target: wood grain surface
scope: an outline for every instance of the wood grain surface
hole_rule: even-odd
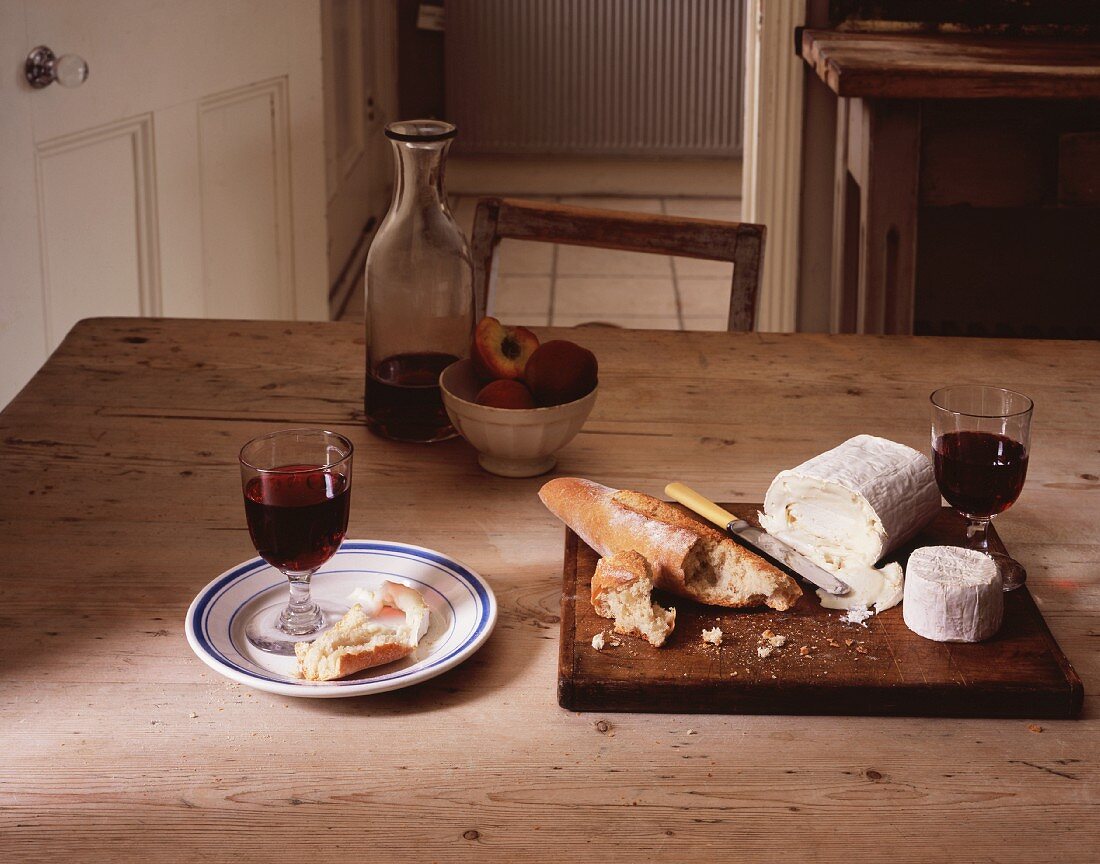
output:
[[[1098,845],[1100,634],[1100,345],[1095,343],[607,330],[540,330],[541,337],[573,338],[595,351],[601,363],[601,396],[584,431],[559,454],[558,472],[658,494],[668,479],[681,479],[715,500],[758,501],[775,473],[862,431],[928,447],[928,393],[953,380],[989,381],[1025,391],[1037,401],[1028,480],[1019,502],[997,520],[1001,537],[1029,571],[1029,590],[1085,685],[1082,719],[1059,721],[573,713],[558,707],[555,693],[563,530],[535,497],[545,478],[511,480],[485,475],[462,440],[429,447],[382,442],[362,425],[363,338],[356,324],[98,319],[79,324],[26,389],[0,415],[0,579],[0,706],[6,745],[0,761],[0,859],[5,862],[440,861],[917,861],[1092,862]],[[245,528],[236,457],[239,445],[257,433],[299,424],[327,425],[351,437],[358,449],[350,534],[437,547],[471,565],[491,582],[501,604],[497,630],[474,659],[419,687],[352,700],[293,700],[257,692],[222,679],[191,654],[183,634],[183,614],[198,590],[220,572],[254,554]]]
[[[849,97],[916,99],[963,99],[986,98],[1032,99],[1100,99],[1100,42],[960,35],[931,35],[908,33],[880,34],[807,29],[802,32],[801,55],[837,96]]]
[[[615,635],[610,621],[595,614],[589,594],[599,554],[567,529],[564,558],[561,638],[558,680],[560,705],[577,710],[751,714],[892,715],[943,717],[1074,717],[1081,710],[1083,694],[1080,679],[1053,638],[1027,587],[1006,594],[1004,625],[994,638],[979,644],[935,643],[914,634],[904,623],[899,605],[859,624],[842,621],[844,613],[823,608],[810,585],[802,582],[803,596],[793,608],[782,613],[764,608],[733,610],[701,604],[658,591],[657,602],[677,609],[676,630],[659,650],[642,639]],[[914,547],[965,544],[966,519],[946,506],[912,542],[888,558],[904,565]],[[758,526],[762,503],[720,505],[738,517]],[[723,637],[720,646],[701,641],[702,631],[719,627]],[[991,527],[990,548],[1005,555],[1005,547]],[[605,635],[605,647],[598,651],[591,642],[598,632]],[[785,640],[780,646],[764,639],[764,635]]]

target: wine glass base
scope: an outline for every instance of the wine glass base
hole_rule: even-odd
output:
[[[1026,581],[1026,570],[1019,562],[1007,555],[999,553],[988,553],[993,557],[1002,578],[1003,591],[1007,592],[1015,590],[1023,586]]]
[[[322,620],[316,628],[306,633],[289,633],[281,625],[281,614],[286,607],[285,603],[270,606],[255,614],[245,627],[245,634],[250,644],[262,651],[278,655],[291,656],[295,655],[295,645],[299,642],[311,642],[333,625],[348,611],[348,606],[315,599],[312,601],[320,607]]]

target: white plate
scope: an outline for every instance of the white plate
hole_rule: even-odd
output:
[[[430,609],[430,628],[412,656],[333,682],[307,682],[294,677],[295,658],[258,651],[245,639],[244,625],[254,612],[288,599],[287,577],[258,557],[232,568],[207,585],[192,602],[185,621],[187,640],[201,661],[229,679],[269,692],[292,697],[331,698],[364,695],[407,687],[441,674],[471,656],[490,635],[497,617],[496,597],[484,579],[460,562],[432,550],[395,542],[366,540],[346,540],[333,558],[313,576],[313,595],[349,606],[348,596],[357,587],[375,588],[384,580],[401,582],[420,591]]]

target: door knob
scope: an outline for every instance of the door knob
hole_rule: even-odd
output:
[[[25,76],[30,85],[38,90],[48,86],[56,81],[64,87],[73,88],[80,86],[88,77],[89,67],[84,59],[74,54],[67,54],[57,57],[51,49],[45,46],[39,46],[30,52],[25,62]]]

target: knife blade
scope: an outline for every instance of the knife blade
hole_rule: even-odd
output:
[[[834,595],[842,595],[850,592],[850,586],[777,538],[739,518],[684,484],[675,481],[666,486],[665,491],[671,498],[729,533],[732,540],[790,575],[801,578]]]

